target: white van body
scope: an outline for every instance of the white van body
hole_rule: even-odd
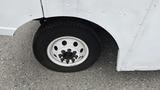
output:
[[[141,71],[150,70],[160,70],[160,29],[160,7],[159,0],[1,0],[0,7],[0,35],[13,35],[17,28],[25,23],[34,19],[45,17],[46,18],[50,17],[63,16],[69,16],[76,17],[88,20],[95,23],[103,28],[113,36],[117,43],[119,48],[118,58],[117,65],[117,71],[128,71],[143,70]]]

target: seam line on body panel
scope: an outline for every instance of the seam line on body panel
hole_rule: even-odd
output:
[[[126,55],[123,57],[124,60],[126,58],[126,56],[128,56],[130,51],[131,52],[133,50],[134,46],[136,44],[137,40],[142,31],[143,32],[143,30],[142,27],[145,22],[146,18],[147,18],[150,12],[150,10],[151,10],[152,6],[154,3],[155,0],[151,0],[148,7],[146,9],[148,10],[146,11],[145,15],[143,17],[142,21],[140,23],[137,28],[138,29],[135,36],[134,36],[134,39],[133,42],[131,43],[131,45],[128,50],[126,51]],[[120,62],[118,66],[122,66],[122,65],[120,65],[121,63]],[[117,62],[118,63],[118,62]],[[118,70],[118,69],[117,70]]]
[[[143,33],[143,28],[142,30],[143,25],[145,22],[152,8],[152,4],[153,5],[155,0],[152,0],[149,5],[147,9],[147,11],[139,25],[138,29],[134,38],[133,43],[132,42],[130,49],[129,50],[130,52],[133,48],[138,38],[141,33],[142,31]]]
[[[44,6],[42,0],[40,0],[40,1],[42,12],[43,17],[45,17],[44,8]]]

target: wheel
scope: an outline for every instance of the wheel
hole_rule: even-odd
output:
[[[68,19],[57,19],[59,20],[54,20],[51,22],[46,23],[42,24],[36,33],[34,39],[33,44],[33,48],[34,54],[38,61],[43,65],[49,69],[61,72],[73,72],[82,70],[87,68],[93,64],[97,59],[100,53],[100,44],[96,35],[96,34],[91,26],[84,23],[83,22],[83,21]]]

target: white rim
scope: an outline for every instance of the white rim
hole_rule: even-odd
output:
[[[48,46],[47,50],[47,54],[50,60],[56,64],[58,65],[67,67],[76,66],[84,62],[87,58],[89,54],[89,50],[87,44],[82,40],[75,37],[69,36],[62,36],[64,37],[60,37],[52,41]]]

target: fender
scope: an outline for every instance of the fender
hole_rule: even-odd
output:
[[[131,69],[130,66],[123,68],[124,66],[130,64],[125,62],[128,61],[126,58],[132,45],[133,44],[139,30],[139,29],[143,23],[148,10],[153,3],[153,1],[151,0],[119,0],[121,1],[113,0],[99,0],[97,3],[97,0],[42,0],[43,4],[44,12],[45,17],[64,16],[69,16],[82,18],[90,21],[93,22],[102,27],[108,32],[110,33],[117,43],[119,48],[118,59],[117,66],[117,70],[120,71],[125,71],[129,69],[130,70]]]

